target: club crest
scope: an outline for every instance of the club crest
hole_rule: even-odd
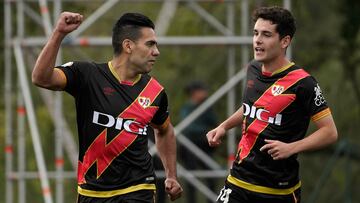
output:
[[[139,97],[138,100],[138,102],[144,109],[150,106],[151,102],[150,98],[144,97]]]
[[[279,85],[273,85],[271,89],[271,91],[274,96],[278,96],[279,95],[284,91],[284,87]]]

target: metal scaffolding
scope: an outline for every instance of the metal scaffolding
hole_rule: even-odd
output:
[[[16,201],[26,203],[26,179],[40,179],[43,198],[45,203],[64,203],[64,178],[76,178],[76,173],[78,148],[68,124],[63,116],[61,93],[54,93],[42,89],[38,89],[40,96],[47,108],[55,126],[55,171],[49,171],[45,162],[44,153],[41,146],[39,127],[34,108],[33,97],[30,90],[29,71],[34,64],[24,59],[29,49],[43,46],[52,31],[53,17],[55,21],[61,12],[63,3],[75,2],[79,4],[90,2],[86,1],[52,0],[4,0],[5,49],[5,76],[4,80],[5,118],[5,137],[6,203],[12,203]],[[227,71],[228,79],[222,86],[192,113],[175,127],[178,142],[186,147],[196,156],[202,160],[213,170],[209,171],[189,171],[178,163],[178,175],[193,185],[210,200],[215,201],[217,192],[211,191],[199,178],[204,177],[225,177],[228,171],[181,134],[185,128],[208,108],[227,94],[227,114],[231,115],[236,109],[236,95],[234,87],[240,83],[245,78],[245,72],[241,69],[249,60],[248,46],[252,44],[252,38],[249,34],[249,0],[241,0],[241,14],[236,14],[234,5],[239,3],[239,0],[113,0],[103,1],[93,0],[103,4],[88,16],[79,28],[68,36],[64,41],[64,46],[98,46],[111,45],[111,37],[82,36],[83,32],[93,25],[95,21],[111,10],[117,4],[130,4],[136,2],[149,2],[158,3],[161,8],[156,21],[156,28],[159,44],[164,46],[179,45],[226,45],[228,50],[227,55]],[[216,36],[169,36],[165,35],[180,3],[185,5],[222,35]],[[26,121],[30,131],[32,144],[36,159],[37,171],[26,171],[26,139],[25,135],[26,129]],[[222,3],[226,10],[226,25],[222,24],[219,20],[201,6],[200,2]],[[26,35],[25,23],[30,20],[43,27],[45,36],[31,37]],[[231,130],[228,136],[227,150],[230,161],[234,158],[235,146],[235,131]],[[241,18],[241,35],[236,35],[236,29],[235,18]],[[65,154],[74,171],[64,171],[64,165]],[[235,56],[236,51],[235,46],[241,46],[241,61],[237,62]],[[283,0],[283,6],[290,9],[290,0]],[[150,152],[153,156],[157,150],[151,142]],[[28,3],[38,3],[38,10],[34,10]],[[55,183],[54,189],[50,187],[49,179],[54,179]],[[12,96],[13,92],[17,92],[15,108]],[[61,64],[62,60],[61,50],[56,64]],[[17,152],[12,151],[15,143],[17,147]],[[52,9],[49,9],[48,3],[51,3]],[[16,168],[13,160],[17,160]],[[14,198],[16,193],[18,198]]]

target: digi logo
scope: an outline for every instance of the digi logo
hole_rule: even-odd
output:
[[[266,123],[274,124],[279,126],[281,125],[282,115],[283,114],[277,114],[274,116],[269,116],[271,115],[270,111],[266,110],[267,109],[256,108],[255,106],[251,106],[245,103],[243,103],[244,112],[243,114],[244,116],[248,116],[251,118],[255,118],[261,121],[268,122]]]

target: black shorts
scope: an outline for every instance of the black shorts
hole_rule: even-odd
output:
[[[294,191],[294,193],[287,195],[277,195],[267,194],[250,191],[240,187],[238,187],[226,181],[225,185],[220,192],[219,196],[217,198],[216,202],[219,203],[300,203],[301,190],[300,188]]]
[[[85,196],[78,194],[78,196],[77,203],[155,203],[155,191],[153,190],[138,190],[140,191],[136,191],[129,193],[125,194],[106,198],[90,197]]]

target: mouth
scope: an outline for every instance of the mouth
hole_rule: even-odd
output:
[[[266,50],[260,47],[255,47],[254,49],[255,53],[262,53]]]

